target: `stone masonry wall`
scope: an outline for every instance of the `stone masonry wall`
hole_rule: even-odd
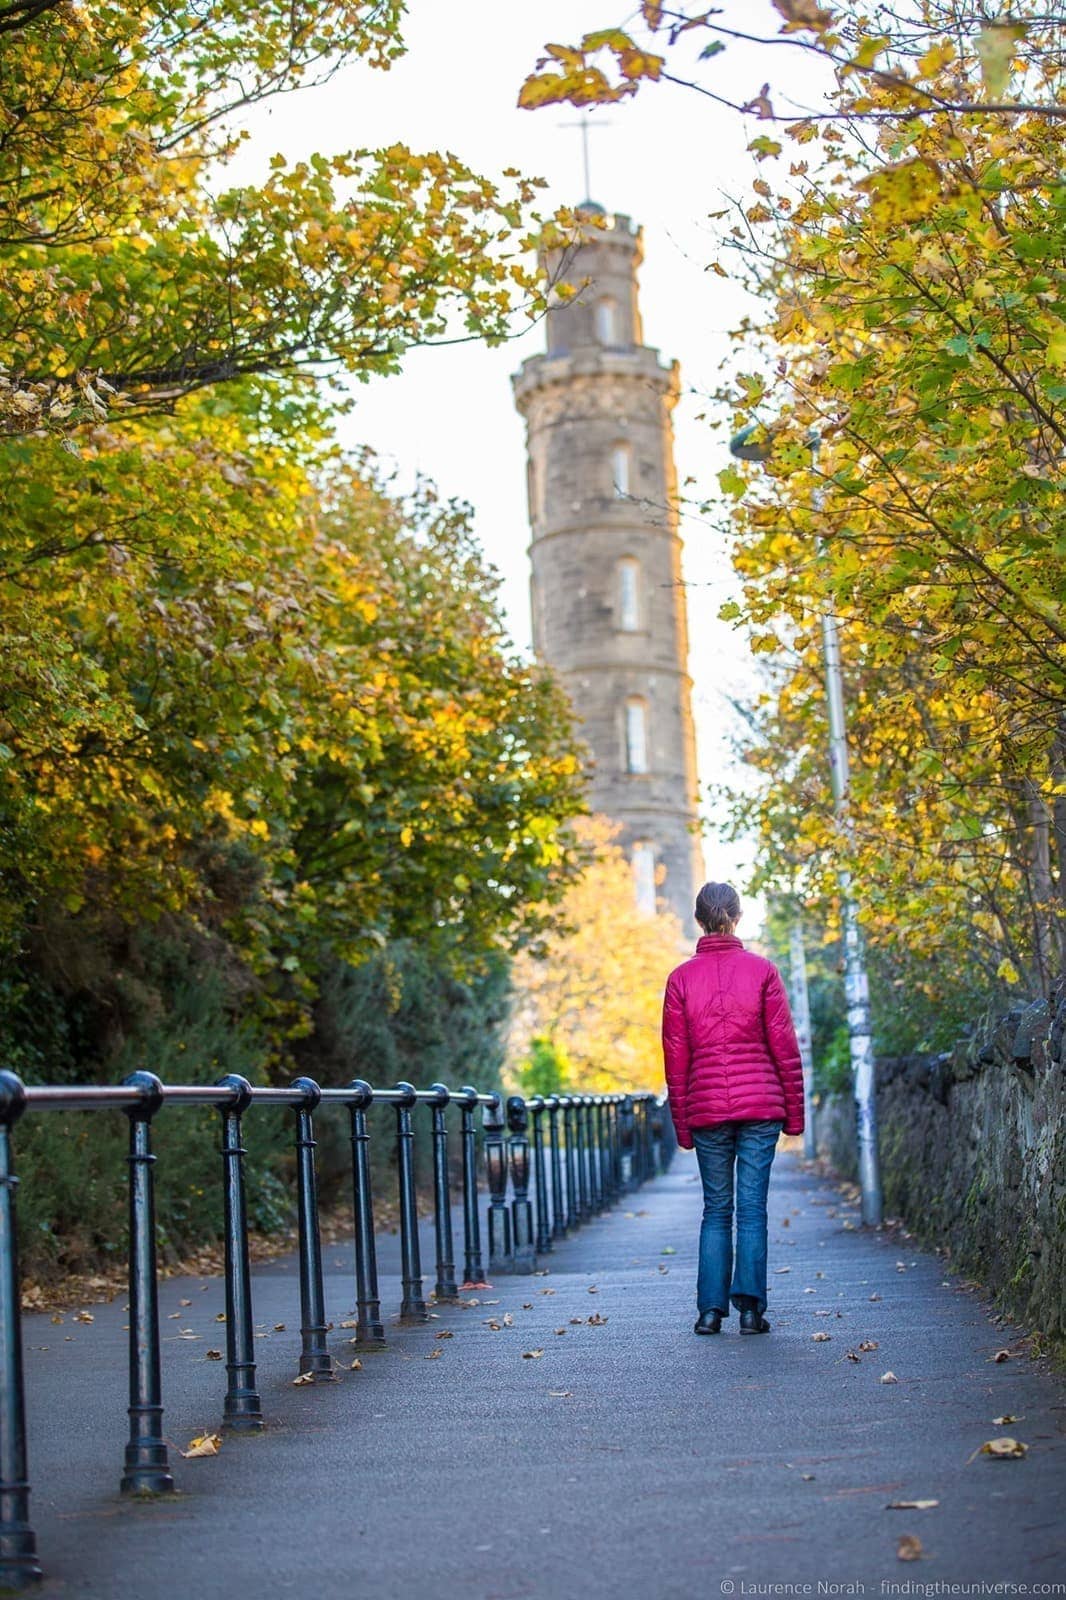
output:
[[[984,1045],[961,1046],[949,1056],[885,1059],[877,1064],[878,1117],[885,1215],[899,1217],[924,1244],[948,1246],[953,1266],[988,1286],[1006,1311],[1046,1334],[1061,1349],[1066,1347],[1066,1075],[1063,1058],[1066,999],[1060,993],[1052,1027],[1047,1006],[1010,1014]],[[815,1121],[818,1150],[841,1175],[857,1180],[854,1107],[850,1095],[823,1097]]]

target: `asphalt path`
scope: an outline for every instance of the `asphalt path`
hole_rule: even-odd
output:
[[[46,1575],[41,1595],[242,1600],[276,1595],[484,1600],[662,1600],[767,1594],[935,1595],[934,1584],[1013,1585],[1008,1594],[1066,1593],[1066,1384],[1027,1354],[937,1256],[890,1232],[867,1232],[838,1190],[789,1151],[779,1152],[770,1186],[770,1335],[739,1338],[735,1314],[717,1338],[692,1335],[699,1192],[691,1156],[562,1243],[540,1263],[544,1275],[505,1277],[413,1328],[389,1318],[400,1299],[396,1239],[380,1242],[388,1347],[353,1370],[351,1247],[326,1246],[326,1293],[339,1381],[298,1385],[298,1285],[292,1259],[257,1268],[253,1284],[260,1386],[267,1426],[259,1437],[225,1437],[217,1457],[183,1460],[178,1450],[220,1424],[225,1365],[206,1354],[224,1347],[219,1279],[170,1279],[161,1286],[166,1422],[177,1494],[136,1504],[118,1495],[125,1431],[125,1318],[122,1300],[84,1308],[93,1321],[25,1319],[33,1522]],[[980,1446],[1005,1435],[1029,1445],[1023,1459],[992,1459]],[[936,1501],[923,1509],[893,1509],[897,1501]]]

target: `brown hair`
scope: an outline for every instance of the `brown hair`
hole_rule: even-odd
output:
[[[741,914],[741,902],[735,889],[728,883],[707,882],[699,891],[695,908],[696,920],[706,933],[729,933]]]

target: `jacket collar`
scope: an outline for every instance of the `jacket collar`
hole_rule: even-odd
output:
[[[701,955],[715,953],[731,949],[744,949],[743,943],[737,936],[721,933],[715,933],[701,936],[697,941],[696,954]]]

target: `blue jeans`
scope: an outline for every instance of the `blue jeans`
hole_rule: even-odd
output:
[[[699,1313],[716,1309],[728,1317],[730,1303],[741,1310],[740,1297],[753,1297],[761,1314],[766,1308],[767,1264],[767,1200],[770,1172],[783,1119],[734,1121],[692,1131],[703,1189],[704,1205],[699,1244],[697,1303]],[[736,1250],[734,1266],[733,1235],[734,1163],[736,1168]]]

